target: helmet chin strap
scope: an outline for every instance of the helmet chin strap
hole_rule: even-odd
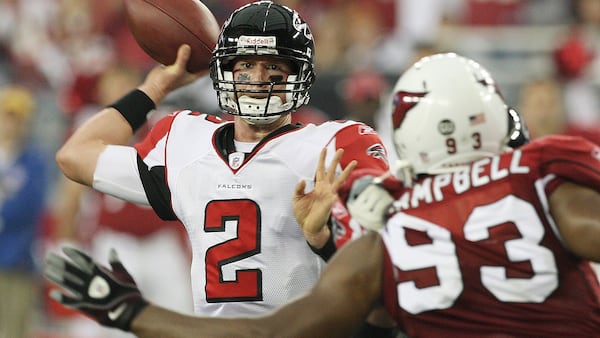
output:
[[[250,124],[255,124],[260,125],[269,124],[277,120],[281,115],[281,114],[265,116],[263,115],[270,111],[282,111],[283,106],[283,102],[279,96],[271,96],[271,98],[253,98],[245,95],[238,98],[238,102],[240,109],[240,117]],[[268,101],[268,107],[266,106]]]

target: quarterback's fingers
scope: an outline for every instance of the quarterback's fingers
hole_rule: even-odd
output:
[[[327,148],[323,148],[320,153],[319,161],[318,162],[317,167],[315,181],[320,181],[323,177],[325,174],[325,160],[327,152]]]
[[[338,149],[335,154],[333,159],[329,165],[329,166],[326,173],[329,182],[333,182],[336,173],[336,169],[339,164],[344,152],[344,150],[342,149]]]
[[[185,68],[185,67],[190,57],[191,53],[191,48],[188,44],[184,44],[179,47],[175,63],[178,67],[186,69]]]
[[[352,160],[335,180],[333,183],[333,187],[336,192],[349,176],[351,173],[356,167],[358,163],[356,160]]]
[[[295,188],[294,199],[299,199],[303,197],[305,193],[306,182],[303,180],[302,180],[298,182]]]

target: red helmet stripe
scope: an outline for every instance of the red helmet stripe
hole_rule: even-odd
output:
[[[406,116],[409,110],[410,110],[419,103],[421,98],[422,98],[428,94],[428,92],[415,93],[403,91],[399,91],[394,95],[393,102],[393,111],[392,116],[393,128],[395,129],[399,128]]]

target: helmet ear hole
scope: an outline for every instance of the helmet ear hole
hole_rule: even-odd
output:
[[[524,120],[517,111],[513,108],[509,107],[507,110],[508,116],[508,141],[507,146],[514,149],[530,142],[530,136]]]

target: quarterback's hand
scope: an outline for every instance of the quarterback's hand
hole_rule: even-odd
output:
[[[347,208],[353,219],[355,220],[363,227],[370,230],[380,230],[384,225],[388,210],[394,200],[390,193],[384,188],[382,181],[388,176],[384,176],[379,177],[365,176],[355,181],[352,185],[347,202]]]
[[[56,289],[51,291],[50,297],[68,307],[76,309],[88,315],[102,325],[128,331],[132,321],[137,315],[148,303],[142,296],[136,284],[119,259],[115,250],[111,250],[109,260],[112,270],[97,264],[87,255],[81,251],[71,247],[63,247],[63,251],[68,259],[50,252],[46,257],[46,265],[44,271],[45,277],[62,288],[62,292]]]
[[[339,148],[328,168],[325,168],[326,149],[322,149],[316,172],[315,183],[315,188],[311,191],[305,194],[306,181],[301,181],[297,184],[293,200],[294,213],[298,222],[301,226],[305,237],[310,245],[316,248],[320,248],[325,245],[330,236],[329,228],[326,225],[329,218],[332,206],[339,198],[337,192],[339,188],[356,166],[357,162],[353,161],[346,166],[339,176],[336,177],[336,169],[343,155],[343,150]]]
[[[188,45],[181,45],[178,50],[176,61],[171,65],[160,65],[151,70],[147,75],[143,83],[138,88],[148,95],[157,106],[169,93],[177,89],[193,82],[206,74],[208,70],[193,74],[186,71],[186,66],[191,54],[191,47]]]

